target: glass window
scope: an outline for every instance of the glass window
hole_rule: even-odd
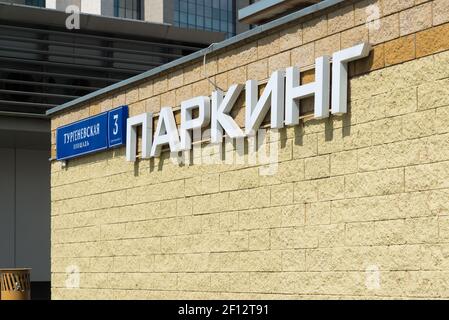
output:
[[[204,27],[204,17],[202,16],[197,16],[197,24],[196,22],[197,27],[203,29]]]
[[[117,17],[140,20],[143,18],[142,9],[142,0],[114,0],[114,15]]]
[[[175,26],[192,28],[213,31],[223,32],[227,34],[227,38],[235,35],[236,12],[235,0],[174,0],[174,15],[173,20]]]
[[[182,1],[180,1],[180,10],[184,12],[187,12],[188,10],[188,5],[186,0]]]

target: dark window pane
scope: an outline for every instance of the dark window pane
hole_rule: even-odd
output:
[[[220,0],[220,9],[222,9],[227,10],[228,2],[230,1],[226,0]]]
[[[25,3],[25,4],[30,6],[45,7],[45,0],[26,0]]]
[[[231,0],[230,2],[229,0],[227,8],[228,10],[229,11],[233,11],[234,9],[234,4]]]
[[[220,10],[220,16],[221,20],[227,20],[228,18],[228,11],[224,10]]]

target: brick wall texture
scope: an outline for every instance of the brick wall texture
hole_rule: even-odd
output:
[[[369,58],[350,64],[350,113],[323,120],[310,119],[306,103],[303,120],[299,126],[280,130],[279,139],[268,142],[279,147],[279,172],[272,176],[261,175],[259,165],[174,165],[165,151],[161,158],[130,163],[125,161],[123,148],[71,160],[64,169],[58,162],[52,162],[52,298],[57,299],[105,299],[307,298],[449,298],[449,0],[375,1],[347,1],[342,6],[285,26],[252,41],[208,57],[206,72],[223,89],[234,83],[256,78],[262,85],[272,71],[294,65],[303,68],[303,82],[312,81],[314,58],[367,40],[374,46]],[[179,106],[181,101],[199,95],[210,95],[213,88],[205,78],[201,60],[55,116],[51,129],[127,103],[132,116],[146,111],[157,112],[161,106]],[[80,288],[68,289],[68,270],[80,271]],[[234,116],[242,123],[245,113],[238,106]],[[228,144],[227,155],[241,157]],[[367,23],[378,12],[378,19]]]

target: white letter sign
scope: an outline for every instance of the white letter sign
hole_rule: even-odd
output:
[[[285,86],[284,77],[284,71],[275,71],[270,78],[262,95],[259,100],[257,99],[258,95],[258,82],[254,80],[250,80],[246,82],[246,116],[245,120],[246,128],[246,134],[249,134],[259,128],[271,105],[271,128],[282,128],[284,125],[284,91]]]
[[[303,85],[300,85],[300,73],[297,67],[291,67],[287,69],[286,76],[286,125],[290,126],[299,124],[300,106],[300,100],[309,97],[314,96],[315,98],[314,116],[319,119],[324,118],[329,116],[329,105],[330,99],[329,95],[330,87],[330,60],[328,56],[325,56],[320,58],[316,59],[315,78],[315,82]]]
[[[160,110],[158,122],[153,139],[152,134],[153,113],[146,113],[127,119],[126,156],[127,161],[136,161],[137,133],[137,127],[142,125],[142,158],[159,157],[163,146],[168,144],[172,152],[187,151],[192,149],[193,133],[203,134],[202,129],[210,124],[210,139],[213,144],[222,143],[225,134],[232,139],[243,138],[251,135],[259,129],[267,115],[270,111],[270,125],[272,129],[278,129],[299,124],[301,109],[301,100],[310,97],[314,97],[314,119],[321,119],[329,117],[330,113],[339,115],[347,113],[348,95],[348,63],[366,57],[370,54],[371,46],[367,42],[332,54],[332,74],[331,70],[331,58],[327,56],[320,57],[315,60],[315,79],[313,83],[301,84],[301,73],[298,67],[290,67],[284,70],[278,70],[272,73],[261,96],[259,98],[259,82],[255,80],[247,80],[246,85],[240,84],[232,84],[226,93],[218,90],[212,92],[211,97],[205,96],[200,96],[181,102],[181,119],[179,130],[176,123],[173,108],[165,107]],[[231,115],[231,111],[241,95],[245,87],[245,128],[241,128]]]
[[[342,114],[347,112],[348,94],[348,63],[368,56],[371,48],[370,44],[364,43],[338,52],[333,54],[332,81],[332,114]]]

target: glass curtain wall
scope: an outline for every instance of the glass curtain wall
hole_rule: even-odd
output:
[[[235,35],[236,31],[236,5],[235,0],[174,0],[174,25],[179,27],[205,30],[210,31],[223,32],[227,34],[227,37],[231,37]]]

